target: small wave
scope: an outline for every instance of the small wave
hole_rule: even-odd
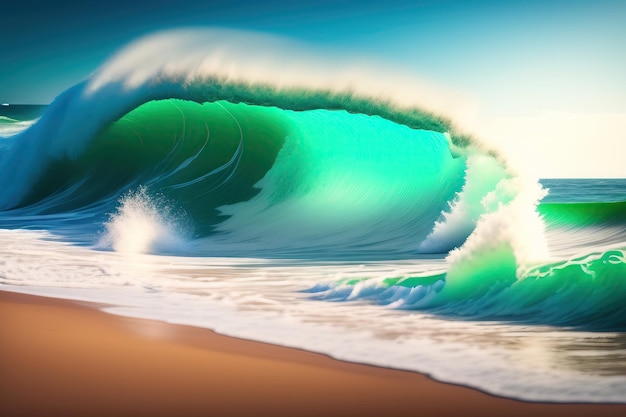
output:
[[[399,309],[424,311],[443,316],[475,320],[498,321],[566,326],[595,331],[624,331],[626,327],[626,307],[623,302],[626,292],[626,249],[610,249],[560,261],[538,265],[520,273],[515,258],[509,249],[501,247],[454,266],[446,272],[427,275],[377,279],[363,278],[322,285],[307,291],[312,299],[338,301],[367,301]]]

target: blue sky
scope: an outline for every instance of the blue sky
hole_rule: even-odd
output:
[[[542,176],[626,176],[626,169],[615,161],[580,170],[574,160],[564,161],[553,170],[548,169],[562,141],[585,143],[584,137],[567,138],[577,134],[610,136],[606,148],[624,147],[626,124],[626,0],[574,1],[519,1],[391,0],[381,1],[345,0],[305,2],[232,0],[228,1],[116,0],[97,2],[60,0],[53,2],[23,0],[2,6],[0,17],[0,101],[12,103],[48,103],[60,92],[83,79],[119,48],[140,36],[159,30],[186,27],[224,27],[256,30],[289,37],[315,46],[367,57],[388,65],[400,67],[471,98],[479,108],[476,122],[486,137],[508,135],[509,153],[536,154]],[[547,146],[545,137],[548,133],[561,137]],[[581,156],[595,155],[577,145]]]

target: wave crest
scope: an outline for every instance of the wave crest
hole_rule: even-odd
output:
[[[235,31],[213,30],[168,32],[147,37],[127,47],[102,66],[90,78],[60,94],[36,125],[16,137],[0,164],[0,173],[19,178],[0,194],[0,208],[14,208],[40,204],[44,213],[69,207],[66,203],[87,204],[81,190],[100,191],[102,198],[95,196],[89,204],[100,201],[108,207],[119,193],[145,183],[180,199],[182,191],[192,217],[197,220],[205,206],[213,220],[200,222],[200,238],[215,231],[238,238],[233,241],[240,248],[242,242],[265,242],[267,249],[282,252],[290,246],[333,250],[349,241],[352,248],[365,247],[370,253],[393,247],[390,253],[415,253],[464,181],[465,159],[481,155],[499,167],[495,176],[468,181],[451,213],[458,211],[475,185],[487,193],[510,175],[504,164],[472,138],[458,134],[449,121],[419,108],[441,108],[441,94],[426,84],[389,71],[363,70],[351,65],[332,65],[298,52],[293,44],[276,38]],[[237,145],[230,158],[214,166],[208,161],[199,173],[194,162],[204,154],[202,140],[211,144],[209,124],[198,135],[199,146],[180,153],[186,136],[185,111],[181,112],[183,124],[158,161],[136,167],[131,163],[114,173],[97,151],[104,136],[107,143],[112,125],[124,124],[130,110],[144,111],[148,103],[174,98],[203,103],[243,103],[249,107],[277,108],[289,126],[276,162],[254,181],[245,182],[245,189],[256,188],[245,198],[232,198],[232,191],[226,191],[224,198],[214,198],[216,188],[240,179],[233,171],[243,172],[249,165],[240,160],[250,143],[260,149],[258,134],[246,143],[235,134]],[[445,216],[421,250],[444,252],[462,243],[486,210],[480,207],[467,225],[458,229],[452,223],[456,215]],[[296,219],[302,226],[297,238],[281,236],[282,230],[293,230]],[[152,137],[150,143],[133,152],[138,155],[162,145]],[[93,183],[114,176],[108,189],[93,187]],[[136,140],[131,133],[118,145],[125,150]],[[69,177],[69,182],[51,184],[59,172]],[[440,229],[453,230],[452,238],[440,238]],[[287,201],[276,201],[277,195],[299,195]],[[308,181],[292,185],[295,172]],[[49,206],[50,195],[62,204],[56,208]],[[327,203],[340,195],[337,209]],[[289,224],[287,211],[299,214]],[[257,225],[275,225],[271,231]],[[328,171],[319,172],[318,166],[328,166]],[[212,194],[209,200],[196,197]],[[311,220],[301,218],[308,212]],[[94,166],[103,167],[99,173]]]

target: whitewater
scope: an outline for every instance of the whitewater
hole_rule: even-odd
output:
[[[102,303],[110,313],[204,327],[225,334],[324,353],[339,359],[425,373],[439,380],[471,386],[490,393],[527,400],[582,402],[624,402],[626,398],[626,303],[626,180],[536,180],[509,166],[496,147],[467,132],[462,100],[408,75],[378,68],[369,62],[349,63],[304,52],[302,46],[271,36],[228,30],[184,30],[150,35],[122,49],[86,79],[58,95],[49,107],[7,106],[0,117],[0,289]]]

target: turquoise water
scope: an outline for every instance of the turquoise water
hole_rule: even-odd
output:
[[[0,121],[0,242],[0,289],[92,300],[119,306],[114,312],[212,328],[225,333],[323,352],[339,358],[425,372],[443,380],[466,384],[497,394],[533,400],[624,402],[626,373],[623,363],[626,322],[626,184],[625,180],[529,180],[514,176],[496,149],[487,149],[476,140],[455,131],[447,119],[384,99],[310,86],[291,88],[272,86],[272,80],[244,82],[213,75],[191,80],[162,74],[129,88],[133,76],[101,82],[99,76],[117,68],[113,60],[91,78],[61,93],[49,107],[4,108]]]

